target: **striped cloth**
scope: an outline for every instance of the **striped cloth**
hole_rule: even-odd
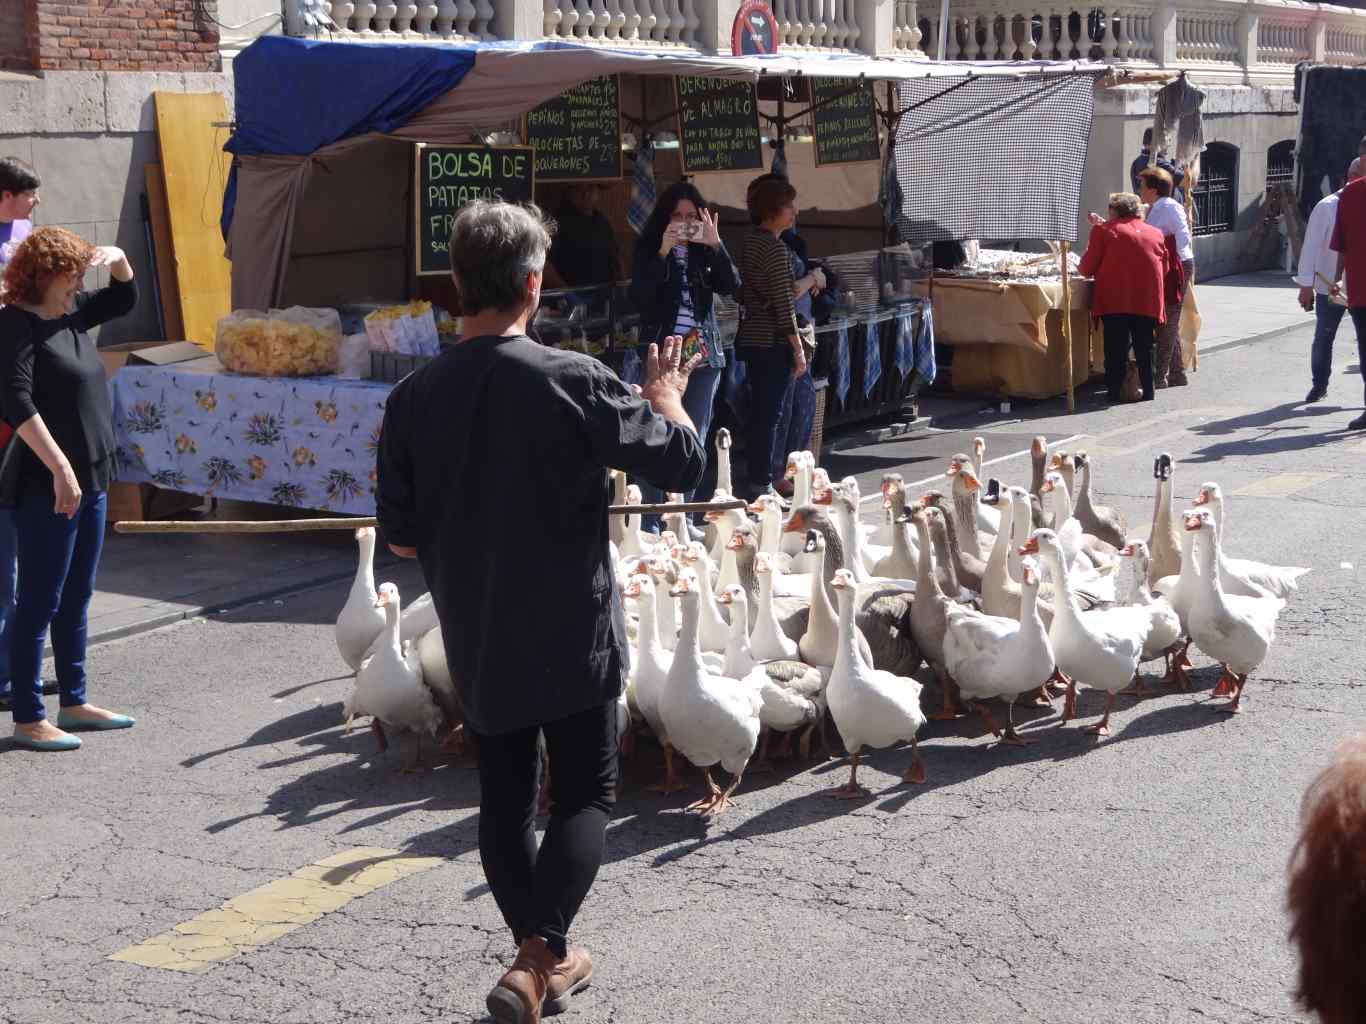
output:
[[[833,382],[835,393],[841,405],[845,406],[851,384],[850,349],[848,329],[847,325],[841,325],[838,329],[834,340],[833,357]]]
[[[920,325],[914,339],[914,352],[915,368],[923,379],[927,387],[933,383],[937,376],[937,363],[934,350],[934,333],[932,303],[926,299],[923,303]]]
[[[865,326],[864,394],[866,399],[870,395],[882,374],[880,343],[878,323],[869,321]]]
[[[653,168],[654,146],[652,136],[645,135],[637,151],[632,174],[631,194],[627,211],[627,219],[630,226],[637,234],[641,232],[655,206],[657,197]]]

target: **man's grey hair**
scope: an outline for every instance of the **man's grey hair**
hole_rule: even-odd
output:
[[[1121,219],[1131,219],[1139,217],[1141,212],[1141,202],[1138,196],[1130,192],[1118,192],[1110,195],[1108,206]]]
[[[502,201],[476,200],[461,208],[454,218],[449,246],[452,268],[463,314],[475,314],[487,309],[512,310],[526,300],[526,275],[543,270],[554,227],[534,204],[516,205]]]
[[[1366,176],[1366,158],[1358,157],[1352,161],[1347,170],[1347,179],[1350,181],[1361,177]]]
[[[1359,155],[1366,156],[1366,135],[1363,135],[1360,141],[1359,140],[1358,151]]]

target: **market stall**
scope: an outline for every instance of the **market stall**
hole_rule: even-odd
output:
[[[571,204],[576,186],[593,181],[609,200],[583,212],[578,230],[596,234],[582,252],[597,254],[615,238],[619,256],[580,280],[568,280],[582,260],[560,260],[564,287],[547,291],[533,331],[545,343],[581,349],[624,369],[638,341],[623,281],[596,281],[617,266],[626,274],[633,234],[625,213],[632,190],[692,177],[723,211],[723,238],[736,245],[745,230],[744,185],[766,166],[772,139],[784,139],[787,172],[801,195],[802,233],[842,277],[840,302],[819,333],[817,370],[830,377],[827,423],[891,412],[934,378],[933,325],[927,297],[915,293],[915,251],[885,248],[889,208],[880,194],[894,168],[889,143],[900,114],[894,82],[935,81],[941,94],[990,78],[1016,80],[1081,75],[1088,87],[1097,67],[1083,62],[932,64],[827,54],[730,58],[569,45],[363,46],[267,37],[247,48],[234,62],[237,110],[223,222],[233,268],[233,316],[253,325],[246,342],[224,350],[221,324],[217,361],[121,372],[114,381],[121,478],[207,494],[350,512],[372,509],[373,436],[389,384],[440,350],[429,329],[420,340],[386,319],[429,320],[458,331],[458,300],[450,288],[446,242],[455,210],[479,195]],[[329,314],[339,323],[317,340],[299,322]],[[336,81],[364,79],[364,92],[337,92]],[[327,356],[321,366],[300,359],[300,346]]]

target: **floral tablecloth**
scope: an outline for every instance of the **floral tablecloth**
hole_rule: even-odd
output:
[[[334,378],[260,378],[227,373],[212,356],[167,367],[125,365],[110,380],[117,448],[118,479],[210,496],[345,513],[374,515],[375,457],[385,402],[392,384]]]

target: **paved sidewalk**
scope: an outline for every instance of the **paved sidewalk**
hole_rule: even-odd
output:
[[[278,601],[282,595],[352,577],[356,566],[356,547],[350,531],[261,536],[139,535],[108,534],[91,613],[91,641],[103,642],[209,612]],[[1278,270],[1218,279],[1198,286],[1202,321],[1202,349],[1298,327],[1312,328],[1312,318],[1298,308],[1290,279]],[[934,393],[921,400],[921,412],[933,424],[965,428],[978,408],[994,407],[992,402]],[[865,486],[878,477],[886,460],[877,446],[866,446],[838,457],[842,471],[866,475]],[[379,579],[393,578],[406,593],[421,585],[416,569],[381,551],[376,560]],[[215,518],[262,518],[264,507],[221,501]],[[937,465],[949,450],[930,442],[924,455],[926,463]],[[318,608],[319,621],[337,610]],[[896,460],[907,458],[898,448]]]

